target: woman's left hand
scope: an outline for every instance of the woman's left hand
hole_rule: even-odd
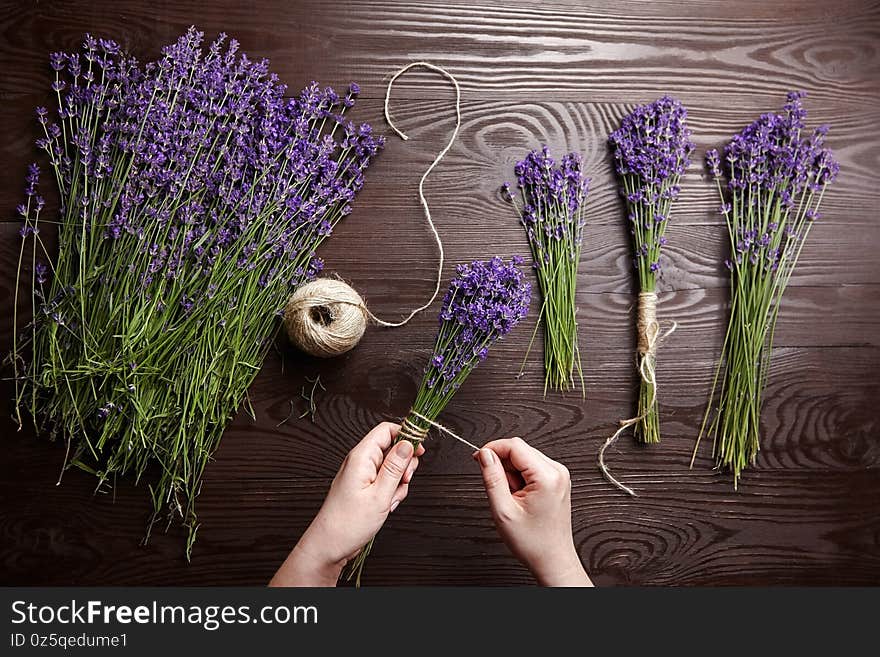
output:
[[[369,432],[347,455],[331,485],[329,492],[318,514],[272,580],[269,586],[334,586],[343,567],[380,529],[388,516],[406,498],[409,484],[418,466],[419,458],[425,451],[421,443],[415,451],[412,444],[404,439],[394,445],[400,426],[385,421]]]

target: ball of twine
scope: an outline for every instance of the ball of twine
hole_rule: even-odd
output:
[[[284,322],[287,333],[292,343],[304,352],[316,357],[329,358],[345,353],[357,345],[366,329],[369,312],[359,294],[347,284],[339,280],[320,278],[299,287],[288,300],[284,313]]]

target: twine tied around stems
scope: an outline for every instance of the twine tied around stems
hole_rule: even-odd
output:
[[[604,477],[616,487],[632,496],[637,496],[635,491],[622,483],[613,476],[605,463],[604,456],[606,451],[626,429],[635,425],[644,419],[656,400],[658,386],[656,381],[655,364],[656,355],[659,344],[676,330],[678,324],[673,322],[669,329],[661,335],[661,328],[656,316],[657,296],[655,292],[641,292],[639,296],[637,325],[639,362],[638,367],[641,378],[651,386],[651,401],[638,416],[619,421],[619,429],[605,441],[598,453],[598,466]]]
[[[411,410],[402,423],[400,431],[398,433],[398,440],[405,439],[416,445],[427,438],[428,428],[424,428],[417,425],[410,420],[411,416],[423,422],[460,442],[476,451],[481,448],[463,438],[443,425],[432,420],[417,412]]]
[[[433,221],[424,191],[425,180],[454,144],[461,127],[461,90],[454,76],[441,67],[419,60],[401,68],[391,78],[387,86],[384,105],[385,118],[389,126],[403,141],[410,138],[395,126],[391,118],[389,109],[391,90],[394,83],[402,74],[415,67],[423,67],[445,76],[453,85],[456,93],[455,104],[456,121],[454,130],[445,146],[438,154],[419,180],[418,193],[426,220],[435,239],[439,252],[435,289],[427,302],[412,311],[401,321],[391,322],[380,319],[367,308],[359,294],[343,281],[321,278],[299,288],[290,298],[284,312],[287,331],[293,344],[312,356],[331,357],[347,352],[355,346],[363,336],[368,319],[383,327],[401,327],[432,304],[439,294],[445,257],[442,241]]]
[[[639,295],[637,328],[638,330],[638,350],[640,354],[645,355],[649,354],[653,355],[656,354],[656,346],[657,338],[660,328],[656,316],[657,295],[653,292],[641,292]]]

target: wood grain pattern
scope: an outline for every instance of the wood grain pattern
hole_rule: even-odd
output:
[[[523,231],[497,191],[525,150],[543,144],[583,152],[593,187],[578,295],[588,397],[542,395],[539,342],[523,378],[515,379],[535,317],[500,343],[451,404],[443,420],[475,441],[519,434],[572,470],[575,539],[582,559],[599,584],[880,584],[880,419],[880,257],[880,185],[880,3],[734,0],[581,3],[568,0],[497,5],[468,2],[296,2],[66,2],[0,3],[0,124],[5,125],[0,150],[7,174],[0,181],[0,301],[8,317],[0,323],[0,347],[8,348],[19,242],[15,217],[25,165],[34,157],[32,108],[47,101],[47,52],[75,47],[86,31],[115,38],[143,59],[195,22],[210,35],[229,30],[250,54],[271,57],[274,69],[294,90],[312,79],[339,86],[354,78],[364,90],[356,118],[384,128],[380,103],[389,72],[416,58],[449,66],[463,86],[463,124],[460,139],[425,187],[449,257],[447,279],[455,263],[496,253],[526,255]],[[71,470],[56,488],[63,447],[1,422],[0,584],[263,584],[307,525],[346,451],[375,423],[407,412],[437,325],[433,308],[400,330],[370,329],[354,352],[326,363],[297,354],[281,339],[250,391],[257,422],[240,413],[229,427],[206,475],[199,503],[202,525],[191,565],[182,560],[182,532],[174,526],[142,548],[147,488],[120,481],[113,494],[94,495],[91,477]],[[628,239],[606,145],[607,135],[634,104],[669,92],[688,104],[699,158],[758,114],[778,108],[790,88],[806,88],[811,122],[832,124],[829,141],[843,165],[840,179],[828,194],[783,304],[764,410],[762,451],[735,493],[727,476],[712,470],[711,445],[701,445],[694,469],[688,467],[724,329],[727,305],[726,236],[715,191],[698,162],[689,170],[670,230],[661,289],[660,317],[680,323],[659,356],[663,445],[646,449],[623,438],[607,456],[614,471],[642,494],[628,500],[603,481],[594,464],[598,445],[635,406],[633,286]],[[391,112],[412,140],[390,139],[354,209],[323,250],[329,268],[352,282],[379,316],[395,318],[430,294],[436,257],[416,196],[418,177],[452,130],[451,92],[431,74],[413,73],[396,85]],[[527,585],[532,579],[499,542],[491,524],[477,470],[462,446],[434,436],[409,497],[384,528],[364,576],[367,584]],[[286,418],[307,377],[319,374],[327,390],[319,396],[316,420]],[[0,386],[2,416],[8,416],[9,381]],[[20,322],[27,321],[29,301],[20,300]],[[41,233],[52,249],[52,230]]]

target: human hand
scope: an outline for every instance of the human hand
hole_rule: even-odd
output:
[[[527,566],[542,586],[592,586],[574,547],[571,522],[571,482],[568,470],[519,438],[494,440],[473,454],[480,465],[493,518],[502,539],[516,557]]]
[[[409,441],[403,440],[392,447],[401,426],[384,421],[373,429],[351,450],[344,460],[317,515],[270,583],[279,586],[334,586],[343,567],[379,530],[388,516],[406,498],[409,484],[419,464],[419,457],[426,451],[421,444],[415,451]]]

